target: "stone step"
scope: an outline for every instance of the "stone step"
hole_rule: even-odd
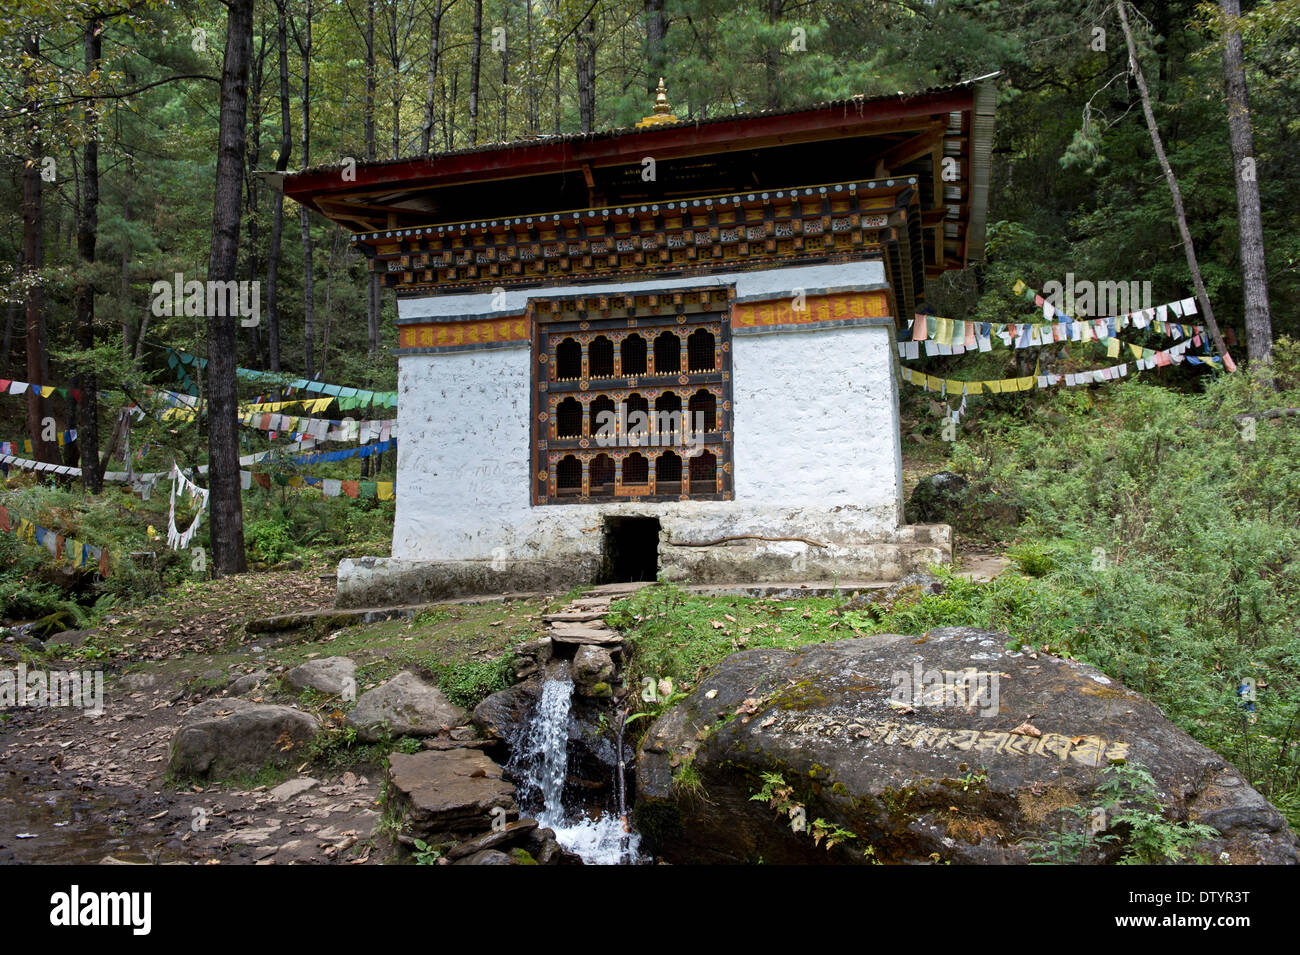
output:
[[[624,596],[635,592],[647,586],[651,586],[654,582],[643,581],[639,582],[615,583],[599,585],[587,592],[586,597],[591,598],[606,596]]]
[[[597,609],[602,609],[607,610],[612,600],[608,597],[588,597],[577,599],[571,602],[566,609],[576,609],[580,610]]]
[[[553,639],[557,636],[566,635],[607,635],[617,633],[613,629],[598,622],[584,624],[555,624],[549,625],[546,635]]]
[[[580,623],[603,620],[606,615],[604,612],[596,610],[571,612],[565,611],[543,615],[542,620],[548,623]]]
[[[554,644],[609,646],[620,646],[623,642],[623,636],[616,631],[579,631],[575,629],[560,633],[554,633],[550,635]]]

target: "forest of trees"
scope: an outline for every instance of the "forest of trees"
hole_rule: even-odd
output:
[[[948,275],[928,292],[940,313],[1006,321],[1016,276],[1040,285],[1068,273],[1097,280],[1151,280],[1158,302],[1192,294],[1195,264],[1220,326],[1262,358],[1273,336],[1295,334],[1300,246],[1289,187],[1300,184],[1300,161],[1288,144],[1300,123],[1300,0],[1249,3],[1161,0],[1120,7],[1104,0],[251,0],[165,3],[157,0],[18,0],[0,14],[0,129],[5,173],[0,182],[0,281],[5,289],[0,377],[76,388],[82,400],[28,393],[21,421],[16,400],[0,410],[9,438],[28,437],[38,460],[107,463],[118,449],[117,412],[143,383],[172,384],[165,346],[212,357],[213,405],[234,405],[233,364],[374,388],[393,387],[393,298],[381,292],[341,229],[283,200],[263,173],[630,125],[647,113],[660,75],[682,120],[846,97],[912,91],[1001,70],[987,266]],[[201,317],[154,315],[150,287],[175,275],[261,282],[261,322],[251,327],[209,328]],[[79,441],[60,450],[41,423],[52,416],[60,429],[79,428]],[[1146,88],[1169,174],[1163,172],[1140,95]],[[1182,236],[1169,181],[1179,184],[1187,236]],[[203,443],[234,449],[232,436],[213,433]],[[1141,70],[1131,72],[1127,25]],[[97,490],[97,468],[87,467],[84,483]]]

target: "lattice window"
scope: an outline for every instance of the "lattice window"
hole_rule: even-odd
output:
[[[662,493],[670,493],[675,490],[680,491],[682,476],[682,459],[678,454],[672,451],[663,451],[656,460],[656,487]]]
[[[567,338],[560,342],[556,350],[556,380],[564,381],[569,380],[576,380],[582,378],[582,349],[580,344],[572,338]]]
[[[703,450],[691,458],[689,468],[690,481],[693,488],[716,481],[717,465],[717,458],[711,451]]]
[[[623,484],[638,485],[647,484],[649,479],[649,466],[648,459],[642,454],[638,452],[632,452],[623,459],[622,476]]]
[[[593,339],[588,347],[589,363],[589,377],[593,379],[609,378],[615,376],[614,347],[612,341],[604,336],[598,336]]]
[[[645,339],[637,334],[633,333],[626,336],[621,343],[622,375],[626,377],[646,375],[647,371],[647,347]]]
[[[629,296],[624,314],[560,311],[537,321],[532,335],[534,360],[533,503],[571,503],[632,498],[650,501],[731,499],[730,327],[716,290],[637,297],[635,310]]]
[[[670,444],[678,443],[682,425],[681,419],[682,405],[681,399],[674,392],[667,391],[655,399],[655,421],[654,432],[659,436],[661,440],[666,438]]]
[[[654,370],[656,375],[675,374],[681,371],[681,340],[675,332],[665,331],[654,339]]]
[[[603,453],[595,456],[591,461],[589,469],[590,481],[590,495],[595,496],[613,496],[615,488],[616,467],[613,458],[608,454]]]
[[[557,407],[556,416],[556,438],[576,438],[582,435],[582,403],[573,397],[569,397],[562,400]]]
[[[637,393],[631,393],[625,397],[625,406],[626,410],[625,423],[628,433],[640,436],[647,436],[649,432],[649,415],[650,407],[648,399]]]
[[[716,367],[716,359],[715,350],[716,340],[714,335],[707,329],[699,328],[687,338],[688,364],[688,370],[692,372],[711,371]]]
[[[588,431],[588,436],[595,436],[599,433],[602,426],[607,426],[610,421],[616,420],[617,412],[617,404],[612,397],[603,394],[594,398],[590,405],[590,417]]]
[[[711,432],[715,431],[717,426],[717,400],[715,395],[707,389],[701,388],[690,397],[688,404],[689,423],[691,428]]]
[[[577,494],[581,492],[582,478],[582,462],[574,455],[566,455],[558,463],[556,470],[556,481],[559,494]]]

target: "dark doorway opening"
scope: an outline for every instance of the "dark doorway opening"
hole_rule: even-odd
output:
[[[604,522],[604,558],[600,583],[616,583],[657,580],[658,572],[658,547],[661,522],[657,518],[639,517],[605,517]]]

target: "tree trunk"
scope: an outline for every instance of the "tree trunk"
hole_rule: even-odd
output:
[[[8,370],[10,363],[14,328],[17,323],[17,318],[20,302],[18,298],[12,296],[8,301],[6,308],[6,318],[3,335],[3,340],[0,344],[0,369]],[[15,274],[21,274],[24,270],[24,249],[20,247],[17,254],[17,259],[15,267]],[[18,376],[8,374],[11,379]]]
[[[30,384],[39,385],[44,383],[43,363],[44,321],[43,297],[38,278],[44,234],[43,200],[41,175],[44,163],[43,146],[37,119],[39,104],[29,100],[25,104],[27,115],[25,126],[30,152],[23,174],[24,271],[29,278],[26,296],[26,378]],[[29,389],[26,395],[26,422],[35,460],[59,464],[57,445],[43,440],[46,403],[39,390]],[[23,38],[25,52],[32,58],[40,57],[40,37],[32,34]],[[35,83],[34,78],[25,70],[24,87],[31,88]]]
[[[377,158],[376,128],[375,121],[376,66],[374,36],[375,0],[368,0],[365,36],[366,52],[366,75],[364,117],[365,158],[371,162]],[[369,353],[374,354],[378,346],[378,325],[377,308],[379,275],[369,271],[367,289],[367,321]]]
[[[253,173],[257,170],[260,160],[263,119],[262,98],[266,44],[265,16],[262,15],[257,33],[260,41],[256,53],[251,59],[249,89],[249,139],[247,151],[247,174],[245,178],[245,198],[248,215],[247,258],[247,273],[249,281],[256,280],[260,273],[257,257],[259,234],[259,209],[261,189],[261,181]],[[260,323],[250,326],[248,330],[258,368],[266,369],[261,343],[262,333]]]
[[[1187,223],[1179,185],[1165,153],[1148,92],[1125,9],[1126,0],[1121,0],[1116,5],[1129,52],[1130,68],[1135,77],[1155,152],[1170,189],[1173,205],[1187,261],[1206,326],[1227,370],[1235,372],[1235,365],[1224,342],[1204,286],[1191,235]]]
[[[503,0],[502,10],[506,31],[501,52],[501,63],[499,127],[500,131],[498,141],[503,142],[508,141],[507,128],[508,123],[509,81],[509,0]]]
[[[83,150],[83,195],[78,226],[78,250],[83,276],[77,291],[76,304],[77,339],[79,348],[85,353],[91,352],[95,345],[94,322],[95,307],[94,266],[96,256],[99,191],[98,152],[99,117],[97,104],[92,100],[85,110],[87,137]],[[81,399],[78,403],[78,449],[80,453],[83,486],[88,493],[99,494],[102,489],[99,455],[97,376],[92,368],[79,375]],[[102,55],[102,21],[93,17],[85,23],[83,40],[85,73],[89,75],[98,68]]]
[[[207,315],[208,347],[208,385],[210,528],[213,570],[217,577],[246,571],[242,517],[237,412],[235,315]],[[208,271],[208,281],[232,281],[237,272],[249,70],[252,51],[253,0],[228,0],[228,28],[223,65],[212,243]]]
[[[284,220],[284,199],[282,189],[275,191],[272,231],[267,270],[267,323],[269,368],[273,372],[281,372],[280,353],[280,329],[278,299],[278,278],[281,255]],[[276,169],[279,173],[287,170],[293,143],[291,130],[287,35],[287,0],[276,0],[277,16],[277,44],[279,60],[280,143]]]
[[[430,41],[427,74],[427,91],[421,135],[422,150],[426,155],[431,149],[435,110],[435,102],[440,54],[441,26],[445,9],[440,0],[431,16],[430,29]]]
[[[767,97],[767,108],[771,109],[778,108],[781,102],[778,68],[779,48],[770,46],[764,53],[764,67]],[[768,25],[773,28],[773,35],[782,15],[784,6],[784,0],[768,0],[768,8],[767,13]]]
[[[527,92],[529,131],[532,136],[538,136],[540,125],[540,93],[534,72],[535,50],[533,19],[533,3],[529,0],[525,3],[526,21],[526,65],[525,88]]]
[[[595,119],[595,63],[596,53],[595,30],[595,15],[594,10],[582,22],[576,44],[579,109],[581,132],[588,133],[593,131]]]
[[[665,41],[667,26],[665,11],[665,0],[644,0],[644,9],[646,20],[646,52],[645,61],[648,72],[646,79],[646,87],[652,103],[657,90],[658,79],[664,75],[666,62],[665,53]]]
[[[481,62],[483,0],[474,0],[474,15],[471,45],[469,108],[470,125],[469,146],[477,145]]]
[[[1265,363],[1271,360],[1272,334],[1261,212],[1246,81],[1243,66],[1243,45],[1238,23],[1240,12],[1239,0],[1220,0],[1220,6],[1226,19],[1223,58],[1231,149],[1233,157],[1239,224],[1240,249],[1244,300],[1244,316],[1248,357],[1251,362]]]
[[[309,211],[305,205],[299,208],[304,273],[304,376],[310,379],[315,377],[315,323],[314,276]],[[312,46],[312,3],[308,0],[306,5],[304,31],[296,36],[301,56],[303,74],[301,92],[302,120],[301,135],[302,169],[310,168],[310,70]]]

